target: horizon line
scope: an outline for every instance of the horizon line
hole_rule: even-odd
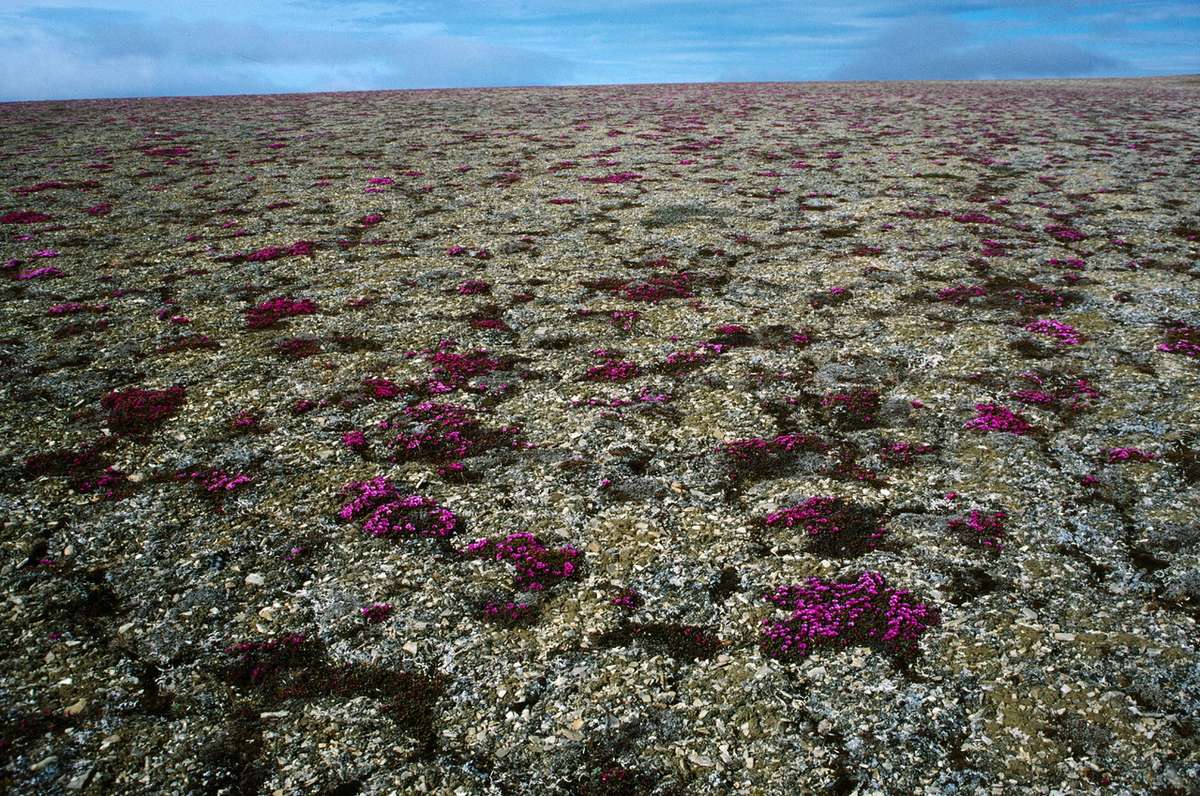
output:
[[[1112,75],[909,79],[851,79],[728,81],[694,81],[607,83],[519,84],[499,86],[460,86],[385,88],[207,94],[197,94],[51,98],[22,100],[0,99],[0,106],[44,103],[195,99],[208,99],[252,97],[314,96],[344,94],[443,92],[468,91],[501,91],[639,87],[793,85],[823,85],[920,84],[1056,82],[1111,81],[1141,81],[1188,78],[1200,80],[1200,73],[1186,72],[1148,75]]]

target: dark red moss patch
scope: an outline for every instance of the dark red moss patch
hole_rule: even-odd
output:
[[[180,385],[160,390],[133,388],[110,392],[101,399],[101,406],[108,411],[108,426],[116,433],[132,437],[144,436],[178,413],[186,401],[186,389]]]
[[[695,660],[712,658],[725,647],[726,643],[710,631],[698,626],[668,622],[627,622],[618,628],[600,635],[593,642],[598,646],[607,648],[627,646],[636,642],[680,660]]]
[[[868,428],[876,425],[880,406],[880,397],[878,391],[868,388],[854,388],[849,390],[828,393],[821,398],[820,406],[827,423],[840,430],[855,430]]]

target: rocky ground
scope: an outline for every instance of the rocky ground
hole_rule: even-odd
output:
[[[0,390],[0,582],[0,783],[14,793],[549,794],[1196,793],[1200,774],[1200,261],[1200,78],[1025,83],[639,86],[36,103],[0,105]]]

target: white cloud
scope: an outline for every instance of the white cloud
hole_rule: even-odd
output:
[[[862,52],[834,71],[832,78],[839,80],[876,80],[969,79],[1084,76],[1117,72],[1128,66],[1108,56],[1086,50],[1071,42],[1052,37],[1029,37],[972,44],[971,29],[962,23],[943,17],[928,17],[898,23],[864,46]]]
[[[529,50],[462,37],[431,34],[438,28],[425,26],[370,32],[270,27],[254,23],[216,20],[146,20],[138,16],[116,16],[111,21],[89,14],[71,24],[52,24],[22,16],[0,36],[0,100],[271,92],[541,84],[569,81],[575,66],[564,59]]]

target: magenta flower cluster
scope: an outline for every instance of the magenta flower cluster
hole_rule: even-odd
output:
[[[974,405],[978,416],[964,424],[964,428],[983,431],[1010,433],[1016,435],[1028,435],[1034,430],[1034,426],[1011,410],[999,404],[982,403]]]
[[[298,360],[317,355],[321,353],[322,347],[319,341],[313,338],[285,338],[274,342],[274,350],[280,355],[291,359]]]
[[[489,356],[487,350],[479,349],[463,354],[452,352],[455,345],[452,341],[443,341],[434,352],[428,354],[424,357],[431,363],[434,377],[425,383],[425,390],[431,394],[444,394],[461,388],[467,385],[470,379],[476,376],[489,374],[502,368],[502,362]]]
[[[641,594],[632,588],[624,590],[610,600],[610,604],[627,612],[633,612],[643,605],[644,600]]]
[[[589,381],[618,383],[625,382],[637,377],[640,373],[640,368],[636,363],[619,359],[621,352],[602,349],[598,349],[592,353],[603,360],[602,364],[591,367],[586,371],[584,378]]]
[[[1076,328],[1063,322],[1052,319],[1039,319],[1027,324],[1024,328],[1029,331],[1054,337],[1062,345],[1078,345],[1084,342],[1084,337]]]
[[[460,295],[486,295],[491,293],[491,285],[485,281],[474,279],[462,281],[457,287],[456,292]]]
[[[1111,464],[1133,462],[1149,462],[1157,460],[1159,457],[1157,453],[1133,447],[1115,447],[1103,450],[1107,462]]]
[[[113,445],[114,437],[102,437],[96,441],[76,449],[67,448],[35,454],[25,459],[24,466],[25,472],[32,477],[51,476],[64,476],[74,481],[80,480],[103,468],[104,464],[102,453]]]
[[[217,261],[238,263],[245,262],[265,262],[289,256],[308,256],[314,252],[316,245],[315,241],[300,240],[286,246],[269,246],[253,251],[219,257]]]
[[[1075,412],[1085,411],[1091,407],[1093,402],[1101,397],[1101,393],[1088,379],[1064,374],[1052,374],[1048,376],[1031,370],[1018,375],[1024,381],[1036,386],[1032,389],[1019,389],[1009,393],[1009,397],[1022,403],[1054,409],[1065,409]]]
[[[617,172],[606,175],[585,177],[579,177],[580,182],[599,184],[621,184],[629,182],[636,182],[642,180],[642,175],[635,172]]]
[[[67,275],[62,269],[52,266],[45,266],[19,272],[15,277],[16,280],[21,281],[50,278],[55,278]]]
[[[364,377],[361,382],[367,393],[371,398],[385,400],[394,398],[402,394],[404,389],[402,386],[382,377]]]
[[[253,478],[243,473],[233,474],[217,469],[203,469],[199,470],[185,470],[176,474],[177,480],[191,481],[195,483],[206,493],[211,497],[221,498],[253,482]]]
[[[429,461],[441,464],[453,464],[462,459],[503,446],[516,447],[522,444],[519,427],[505,426],[495,429],[486,428],[472,409],[458,405],[424,402],[403,409],[403,414],[408,426],[388,442],[394,461]],[[394,428],[398,422],[390,421],[380,428]]]
[[[788,528],[801,527],[809,538],[814,552],[830,556],[857,555],[874,550],[888,533],[888,529],[880,524],[875,512],[847,501],[843,498],[830,496],[814,496],[797,505],[778,510],[767,514],[763,521],[766,527],[780,526]]]
[[[486,559],[510,563],[514,568],[514,585],[520,591],[541,591],[573,576],[577,573],[581,552],[572,546],[548,547],[530,532],[511,533],[502,539],[496,540],[483,538],[469,544],[462,552],[465,557]]]
[[[671,298],[691,298],[693,294],[689,287],[691,276],[683,272],[663,276],[653,276],[646,280],[629,282],[619,288],[620,294],[625,300],[654,303]]]
[[[72,315],[83,312],[103,313],[109,309],[109,305],[105,304],[101,305],[89,305],[78,302],[65,302],[52,305],[47,309],[47,315],[52,316],[57,316]]]
[[[94,493],[104,500],[119,500],[129,494],[130,482],[127,474],[111,466],[107,466],[103,471],[94,477],[81,480],[75,485],[78,492],[86,494]]]
[[[905,441],[884,442],[880,450],[880,455],[884,462],[895,467],[905,467],[913,464],[917,456],[933,453],[936,449],[933,445],[922,443],[913,443]]]
[[[1174,323],[1167,327],[1165,334],[1167,340],[1156,345],[1156,350],[1168,353],[1180,354],[1187,357],[1195,359],[1200,358],[1200,327],[1179,323]]]
[[[380,476],[373,479],[346,484],[341,490],[342,496],[353,496],[353,500],[339,508],[338,517],[347,522],[365,517],[362,527],[365,532],[374,537],[411,537],[444,538],[453,535],[461,525],[456,515],[430,499],[417,495],[403,495],[388,478]]]
[[[940,613],[937,608],[916,600],[909,590],[889,587],[879,572],[864,572],[853,580],[829,581],[816,577],[810,578],[803,583],[783,586],[763,598],[791,612],[787,620],[769,619],[763,621],[761,648],[768,656],[781,659],[800,659],[823,647],[867,646],[892,656],[901,658],[917,653],[919,638],[928,630],[940,623]]]
[[[364,433],[360,430],[353,430],[343,434],[341,438],[342,443],[348,448],[357,452],[362,452],[368,447],[368,443]]]
[[[726,457],[732,477],[736,478],[768,471],[782,464],[795,454],[806,451],[817,452],[826,452],[830,445],[818,436],[800,433],[787,433],[771,438],[750,438],[725,442],[717,448]]]
[[[259,304],[245,311],[246,325],[248,329],[263,329],[272,327],[285,317],[314,314],[319,310],[316,303],[310,299],[298,299],[284,296],[274,298]]]
[[[391,616],[394,610],[394,606],[390,603],[382,602],[376,602],[360,608],[360,614],[367,623],[372,624],[377,624],[381,623]]]
[[[980,544],[991,552],[998,552],[1004,548],[1003,540],[1006,536],[1005,524],[1007,519],[1007,513],[999,511],[990,513],[978,510],[971,510],[967,516],[954,518],[949,521],[947,526],[949,530],[954,531],[968,544]]]
[[[17,210],[0,215],[0,224],[26,224],[39,223],[52,220],[52,216],[36,211],[23,211]]]
[[[672,374],[678,374],[705,366],[726,350],[729,346],[719,343],[702,343],[693,351],[674,351],[667,355],[659,369],[664,372]]]
[[[1043,229],[1049,234],[1057,240],[1064,242],[1075,242],[1083,240],[1088,236],[1082,232],[1069,226],[1061,225],[1048,225]]]

